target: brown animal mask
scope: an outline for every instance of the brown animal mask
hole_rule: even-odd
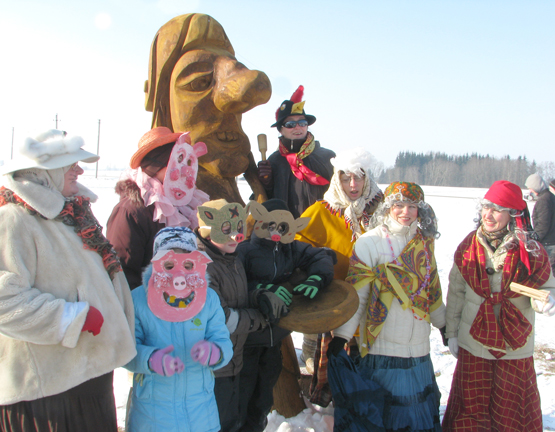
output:
[[[307,217],[295,219],[289,211],[283,210],[274,210],[269,212],[264,206],[255,201],[250,201],[249,206],[250,213],[255,220],[254,231],[257,237],[269,239],[276,242],[280,242],[284,244],[291,243],[294,239],[296,233],[302,230],[308,225],[310,218]]]

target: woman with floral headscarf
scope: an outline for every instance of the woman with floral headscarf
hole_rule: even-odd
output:
[[[482,200],[477,229],[466,236],[455,252],[454,263],[449,276],[449,289],[447,299],[447,320],[446,335],[451,353],[458,359],[443,424],[443,431],[488,431],[492,430],[515,431],[542,431],[542,416],[533,359],[535,312],[550,316],[555,315],[555,302],[551,293],[545,302],[521,295],[511,290],[510,285],[512,281],[537,290],[555,289],[555,283],[547,254],[532,232],[529,213],[520,187],[507,181],[495,181]]]
[[[334,173],[331,179],[329,188],[324,195],[324,199],[316,202],[303,212],[302,217],[309,217],[310,221],[307,227],[296,235],[296,239],[310,244],[316,247],[327,247],[336,252],[337,262],[334,268],[334,279],[345,280],[353,245],[360,236],[369,229],[370,219],[377,206],[383,199],[383,193],[372,178],[371,173],[372,155],[361,147],[341,153],[331,161],[334,167]],[[313,361],[317,367],[312,380],[310,401],[326,407],[332,398],[327,381],[327,359],[326,355],[327,345],[331,339],[331,333],[327,333],[312,344],[306,336],[303,345],[303,356],[309,370]],[[314,354],[314,343],[317,348]]]
[[[359,349],[361,357],[358,366],[360,377],[381,386],[385,398],[379,403],[383,405],[383,426],[387,430],[440,431],[439,412],[440,397],[430,356],[430,324],[442,329],[445,324],[445,307],[442,301],[441,289],[434,254],[434,241],[439,235],[433,210],[424,200],[424,193],[418,184],[404,182],[394,182],[386,188],[384,201],[375,212],[371,221],[372,229],[360,237],[355,244],[352,255],[347,279],[357,290],[360,304],[357,312],[347,323],[332,332],[334,336],[327,350],[331,368],[334,361],[360,325]],[[337,418],[341,411],[336,409],[336,427],[346,418]]]

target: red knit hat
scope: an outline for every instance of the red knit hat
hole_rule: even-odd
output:
[[[523,198],[521,188],[515,184],[504,180],[501,180],[494,182],[485,195],[484,198],[502,207],[521,211],[525,209],[527,205]]]
[[[522,196],[522,191],[520,187],[513,183],[504,180],[500,180],[493,183],[492,185],[483,198],[502,207],[513,209],[522,212],[514,217],[518,229],[522,231],[528,231],[530,223],[529,213],[527,209],[527,205]],[[529,256],[522,239],[519,239],[519,245],[520,259],[530,272]]]

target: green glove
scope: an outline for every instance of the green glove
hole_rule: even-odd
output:
[[[275,284],[258,284],[257,287],[259,289],[265,289],[277,295],[285,304],[287,307],[291,304],[293,296],[285,287]]]
[[[294,293],[298,293],[302,294],[307,297],[311,298],[311,299],[315,297],[322,285],[322,278],[317,275],[311,275],[306,281],[301,284],[297,285],[293,290]]]

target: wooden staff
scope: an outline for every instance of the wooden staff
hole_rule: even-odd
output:
[[[539,300],[545,303],[548,301],[549,296],[549,292],[545,290],[541,290],[529,287],[519,284],[515,282],[510,282],[510,290],[520,294],[534,299]]]
[[[267,143],[267,138],[266,134],[259,134],[257,137],[258,143],[258,147],[261,154],[261,157],[262,161],[266,161]]]

